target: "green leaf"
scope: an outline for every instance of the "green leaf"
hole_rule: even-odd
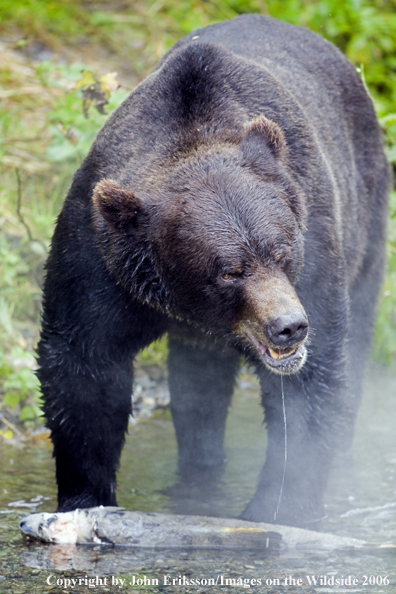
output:
[[[5,397],[4,399],[4,403],[8,406],[12,408],[16,408],[19,405],[20,401],[20,394],[16,392],[8,392]]]
[[[38,416],[35,409],[31,406],[24,406],[21,411],[19,418],[22,421],[35,418]]]

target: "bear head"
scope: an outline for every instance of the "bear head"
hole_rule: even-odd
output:
[[[173,157],[151,176],[151,182],[139,192],[112,179],[104,179],[97,184],[93,193],[93,220],[103,258],[109,270],[134,297],[178,319],[197,326],[216,336],[227,337],[244,345],[272,371],[283,374],[290,374],[300,370],[306,358],[307,318],[294,287],[303,266],[303,236],[306,216],[304,196],[288,169],[285,137],[277,124],[263,116],[248,121],[239,131],[214,137],[197,128]]]

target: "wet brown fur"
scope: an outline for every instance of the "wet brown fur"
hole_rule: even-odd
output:
[[[243,514],[244,519],[310,526],[323,515],[323,495],[331,464],[350,447],[383,267],[389,173],[372,104],[355,70],[335,47],[309,31],[257,15],[247,15],[194,32],[176,44],[151,74],[109,118],[75,177],[57,222],[47,266],[41,339],[38,350],[44,410],[54,447],[59,511],[115,504],[116,473],[130,414],[134,356],[149,344],[168,332],[171,406],[179,450],[179,471],[184,480],[198,479],[198,486],[216,479],[224,468],[223,432],[242,353],[258,373],[269,441],[256,493]],[[305,363],[294,354],[296,366],[272,368],[265,349],[276,344],[279,351],[299,340],[309,353]],[[288,461],[284,468],[284,423],[282,391],[287,412]],[[310,329],[308,341],[303,320],[307,318]],[[286,338],[293,327],[294,339]]]

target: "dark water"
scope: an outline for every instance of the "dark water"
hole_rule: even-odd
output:
[[[349,592],[396,593],[396,549],[372,549],[368,552],[290,553],[280,556],[265,556],[258,552],[213,551],[195,552],[136,551],[119,548],[45,545],[23,542],[18,529],[18,521],[27,514],[37,511],[52,511],[55,507],[54,467],[49,441],[38,438],[35,443],[18,445],[4,444],[0,445],[0,593],[55,592],[161,592],[235,592],[251,588],[260,592],[304,593]],[[226,434],[227,469],[219,485],[202,484],[196,492],[189,492],[178,486],[176,476],[176,444],[169,415],[165,413],[131,427],[122,459],[118,492],[119,504],[129,509],[227,516],[239,515],[252,494],[259,470],[264,460],[265,440],[257,387],[248,384],[249,378],[242,378],[230,414]],[[320,529],[340,535],[355,537],[378,543],[396,542],[396,376],[388,369],[371,368],[368,374],[353,447],[354,469],[345,476],[334,472],[327,495],[327,517]],[[193,579],[202,581],[199,585],[191,584]],[[80,585],[73,585],[72,580],[80,580]]]

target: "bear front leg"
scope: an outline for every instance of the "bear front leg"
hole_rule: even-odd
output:
[[[85,360],[78,351],[58,343],[56,354],[53,344],[55,340],[47,339],[45,345],[41,344],[40,353],[40,360],[42,364],[40,375],[44,397],[44,409],[53,444],[56,464],[56,476],[58,488],[58,512],[101,505],[117,505],[115,493],[116,473],[131,410],[132,374],[131,359],[114,362],[91,353],[96,359],[95,365]],[[48,349],[48,357],[54,358],[55,365],[48,365],[44,349]],[[55,363],[58,358],[59,364]]]
[[[311,360],[297,376],[289,376],[281,378],[265,372],[261,373],[262,393],[268,436],[266,460],[260,475],[257,490],[242,516],[245,520],[274,523],[304,527],[312,527],[324,517],[323,496],[333,458],[338,449],[343,447],[353,429],[353,412],[348,406],[345,396],[345,384],[339,374],[334,374],[331,370],[317,369]],[[285,429],[281,380],[283,384],[286,418],[286,449],[285,446]]]
[[[64,511],[101,505],[116,505],[115,489],[116,475],[131,408],[133,366],[132,359],[134,354],[165,331],[162,317],[152,309],[133,300],[107,271],[90,232],[65,223],[62,214],[54,237],[52,249],[47,265],[47,275],[44,290],[43,326],[38,351],[40,368],[38,374],[42,387],[45,414],[54,448],[58,489],[58,511]]]
[[[201,335],[194,344],[193,329],[186,328],[186,341],[180,333],[176,334],[169,333],[169,355],[168,362],[172,417],[176,433],[179,455],[179,472],[183,478],[190,479],[211,471],[220,474],[224,467],[225,459],[223,447],[226,418],[233,391],[235,379],[238,370],[239,356],[236,351],[220,344],[206,342]]]

